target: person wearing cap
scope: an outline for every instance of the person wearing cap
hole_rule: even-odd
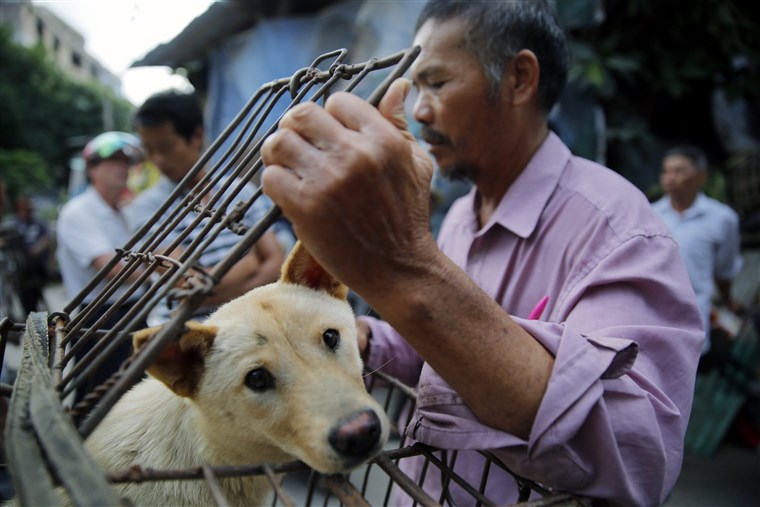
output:
[[[72,199],[63,206],[57,221],[57,256],[65,290],[68,298],[75,298],[115,254],[117,248],[121,248],[131,236],[120,206],[120,201],[127,186],[129,167],[143,158],[136,136],[121,132],[107,132],[97,136],[86,145],[83,152],[89,184],[85,191]],[[90,380],[89,386],[96,386],[109,377],[131,353],[131,344],[127,342],[117,353],[113,353]],[[94,323],[120,299],[140,274],[137,270],[126,283],[122,284],[89,321]],[[102,292],[109,280],[117,275],[125,264],[119,261],[96,287],[85,295],[82,307],[91,302]],[[132,304],[144,291],[139,289],[100,327],[106,329],[113,327],[124,315]],[[86,351],[85,346],[76,356],[81,358]],[[80,400],[86,389],[77,394]]]

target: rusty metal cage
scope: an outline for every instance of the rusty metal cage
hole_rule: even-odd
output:
[[[583,499],[550,491],[509,471],[493,454],[483,449],[484,465],[479,483],[470,483],[454,470],[458,451],[437,449],[418,444],[410,445],[395,426],[388,447],[370,463],[348,475],[322,476],[301,463],[228,467],[199,462],[195,468],[179,470],[151,470],[135,466],[127,470],[101,471],[84,449],[83,442],[123,394],[143,377],[146,368],[169,342],[177,339],[182,329],[220,279],[278,219],[281,212],[274,206],[251,228],[239,220],[262,194],[260,185],[251,198],[239,199],[241,186],[256,181],[262,165],[259,150],[264,140],[277,129],[279,112],[301,102],[325,100],[330,93],[339,90],[360,94],[376,105],[391,82],[406,72],[420,49],[414,47],[387,57],[358,64],[344,64],[348,51],[339,50],[318,57],[311,66],[261,87],[208,149],[171,196],[82,291],[62,309],[51,314],[31,313],[24,324],[5,317],[0,324],[3,354],[8,340],[23,335],[23,358],[15,384],[0,386],[2,397],[11,397],[5,433],[6,450],[18,500],[25,505],[58,504],[55,488],[63,485],[73,505],[114,504],[121,502],[110,484],[129,481],[204,480],[218,505],[227,505],[217,484],[220,478],[244,475],[265,475],[274,489],[272,505],[389,505],[392,488],[400,488],[419,505],[455,505],[449,491],[464,492],[474,505],[498,505],[484,494],[493,469],[504,471],[518,484],[519,496],[507,502],[529,505],[587,505]],[[131,335],[159,302],[166,298],[177,302],[173,317],[143,349],[124,362],[119,371],[73,406],[64,404],[94,370],[121,345],[131,342]],[[416,398],[415,390],[379,372],[373,372],[368,386],[388,412],[410,413]],[[225,227],[239,236],[239,241],[213,269],[205,270],[196,263],[200,255]],[[439,474],[444,493],[434,498],[420,486],[425,474]],[[399,464],[413,457],[425,460],[422,479],[405,475]],[[138,297],[112,329],[101,329],[118,305]],[[188,216],[192,224],[159,253],[171,231]],[[177,259],[167,254],[194,230],[199,233]],[[206,168],[204,177],[183,198],[178,189]],[[98,291],[96,287],[121,260],[125,266]],[[120,290],[117,303],[104,312],[106,301]]]

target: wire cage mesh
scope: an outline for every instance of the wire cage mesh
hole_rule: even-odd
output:
[[[14,386],[2,385],[2,396],[13,395],[6,425],[6,449],[19,500],[28,506],[58,502],[54,487],[62,485],[74,505],[121,503],[109,484],[126,482],[204,480],[218,505],[227,505],[218,482],[228,476],[259,475],[267,477],[274,491],[271,505],[389,505],[394,502],[392,490],[399,489],[417,505],[456,505],[452,491],[472,505],[588,505],[584,499],[550,491],[509,471],[492,453],[482,449],[483,469],[476,472],[480,479],[473,483],[455,471],[458,451],[437,449],[419,444],[410,445],[397,425],[393,428],[389,444],[374,460],[348,475],[322,476],[299,461],[277,465],[217,466],[213,463],[199,463],[193,469],[155,470],[134,466],[126,470],[108,470],[106,478],[84,451],[83,442],[127,390],[143,378],[145,370],[166,345],[174,341],[223,276],[281,216],[275,205],[252,227],[240,220],[263,194],[259,184],[251,194],[240,193],[244,186],[257,182],[262,165],[259,151],[263,142],[277,127],[280,115],[299,102],[325,100],[331,92],[340,90],[361,94],[375,106],[391,82],[407,70],[420,50],[411,48],[389,56],[357,64],[345,64],[346,49],[325,54],[291,76],[265,84],[250,99],[222,134],[213,142],[170,197],[81,292],[62,309],[50,314],[32,313],[24,324],[7,317],[0,322],[3,353],[8,340],[23,334],[23,360]],[[64,404],[104,361],[126,343],[158,304],[167,299],[175,303],[172,317],[143,349],[122,363],[120,370],[71,407]],[[415,390],[380,372],[372,372],[368,389],[395,421],[411,416],[416,397]],[[200,267],[199,257],[225,228],[240,237],[234,247],[211,270]],[[486,496],[489,481],[506,479],[517,483],[518,497],[510,499],[491,499]],[[424,459],[421,478],[408,476],[401,465],[408,459]],[[426,476],[438,474],[443,493],[433,496],[421,486]],[[110,330],[103,327],[118,306],[127,304],[127,311]],[[182,187],[204,174],[188,193],[181,193]],[[108,280],[106,275],[122,261],[118,275]],[[180,223],[189,225],[171,237]],[[186,240],[190,246],[178,248]],[[109,298],[117,303],[105,305]]]

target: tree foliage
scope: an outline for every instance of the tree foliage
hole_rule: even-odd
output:
[[[44,188],[50,185],[50,178],[47,172],[47,165],[38,153],[23,149],[5,150],[0,148],[0,168],[2,168],[2,180],[5,185],[6,192],[11,196],[17,196],[28,193],[30,189]]]
[[[660,152],[670,144],[686,142],[700,146],[707,151],[712,163],[719,169],[731,154],[726,152],[716,136],[711,107],[711,97],[717,87],[721,87],[730,99],[741,98],[756,108],[760,106],[760,25],[755,7],[740,0],[715,0],[695,2],[676,2],[657,0],[609,0],[604,2],[604,20],[599,24],[572,29],[570,33],[573,62],[569,78],[574,86],[592,92],[605,111],[607,146],[607,164],[616,169],[645,189],[656,180]],[[572,0],[558,0],[565,6]]]
[[[82,142],[103,131],[103,109],[105,100],[111,102],[114,118],[114,128],[128,131],[133,105],[127,101],[114,96],[113,92],[96,84],[80,82],[65,75],[49,61],[43,47],[28,49],[13,42],[10,27],[0,25],[0,127],[0,147],[3,151],[1,171],[2,178],[14,180],[13,188],[7,183],[11,199],[17,194],[12,193],[39,190],[40,186],[65,187],[68,176],[69,159],[81,149]],[[17,177],[34,167],[34,171],[28,174],[28,178]]]

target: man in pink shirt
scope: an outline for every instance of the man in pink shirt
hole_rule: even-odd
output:
[[[475,449],[489,449],[514,471],[549,488],[607,500],[614,504],[647,505],[663,503],[678,477],[703,333],[696,304],[677,246],[637,189],[606,167],[575,157],[547,125],[547,116],[566,80],[567,58],[564,35],[546,2],[429,2],[418,19],[415,43],[423,48],[411,71],[417,95],[413,113],[443,173],[472,180],[475,188],[451,207],[436,243],[427,226],[432,162],[407,131],[402,105],[410,84],[402,79],[393,84],[377,110],[350,94],[334,94],[323,108],[305,103],[287,114],[264,147],[264,189],[295,225],[303,243],[329,271],[355,290],[388,322],[361,318],[359,327],[368,368],[381,368],[418,388],[418,407],[405,434],[412,439],[442,448],[460,449],[456,469],[476,486],[483,469]],[[504,504],[518,500],[513,481],[492,470],[487,497]],[[424,488],[438,499],[440,474],[428,473]],[[527,319],[536,304],[547,294],[550,301],[538,320]],[[416,480],[418,464],[404,459],[405,470]],[[455,500],[465,501],[453,486]]]

